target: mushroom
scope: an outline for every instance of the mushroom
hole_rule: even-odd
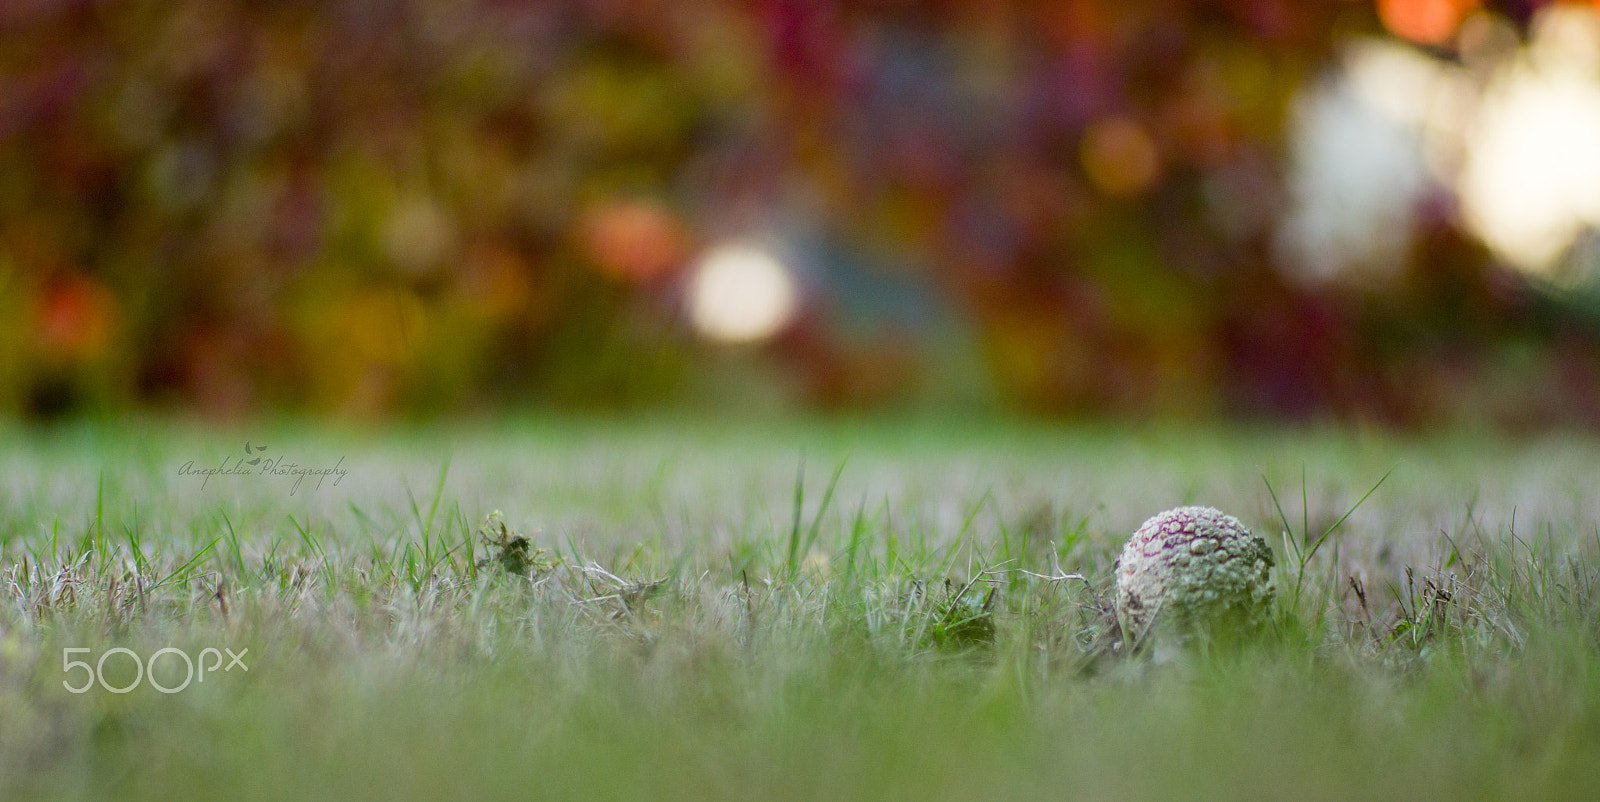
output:
[[[1184,640],[1199,633],[1216,634],[1254,630],[1266,621],[1275,591],[1270,571],[1274,558],[1265,541],[1252,535],[1239,520],[1212,507],[1188,506],[1167,510],[1148,519],[1129,539],[1117,564],[1117,613],[1127,636],[1138,641],[1158,626]]]

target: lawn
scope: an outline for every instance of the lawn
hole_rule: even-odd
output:
[[[1129,429],[947,420],[780,421],[524,419],[378,429],[285,421],[227,430],[165,421],[0,430],[0,796],[67,798],[730,798],[910,799],[1047,798],[1600,798],[1600,441],[1568,434],[1516,440],[1465,432],[1406,437],[1369,431],[1157,426]],[[1124,540],[1149,515],[1185,503],[1211,504],[1237,516],[1275,549],[1277,605],[1269,628],[1244,645],[1165,649],[1118,631],[1112,567]]]

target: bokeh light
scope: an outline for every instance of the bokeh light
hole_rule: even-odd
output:
[[[648,280],[675,268],[683,257],[685,237],[673,216],[659,205],[641,200],[621,200],[599,204],[587,213],[581,226],[586,254],[603,272],[617,278],[636,281]]]
[[[780,331],[793,317],[797,300],[796,287],[788,269],[770,250],[747,243],[727,243],[715,247],[702,258],[692,279],[689,294],[690,317],[697,330],[704,336],[726,342],[750,342],[765,339]]]
[[[1422,102],[1434,76],[1405,49],[1383,44],[1359,41],[1346,52],[1342,75],[1298,98],[1292,116],[1289,190],[1291,207],[1278,232],[1282,260],[1296,278],[1320,282],[1351,273],[1368,277],[1394,274],[1401,268],[1410,240],[1417,204],[1430,185],[1425,159],[1414,129],[1426,107]]]
[[[384,251],[390,263],[405,273],[420,274],[436,269],[443,263],[452,258],[456,250],[458,237],[454,221],[439,203],[423,195],[406,199],[396,204],[383,229],[383,241]]]
[[[1292,143],[1291,193],[1296,203],[1282,233],[1291,263],[1316,276],[1332,276],[1359,266],[1387,265],[1389,273],[1403,267],[1421,206],[1431,197],[1454,197],[1459,209],[1458,223],[1504,262],[1523,271],[1548,276],[1564,271],[1567,251],[1589,230],[1600,227],[1600,15],[1587,6],[1555,5],[1534,16],[1528,47],[1520,47],[1511,25],[1489,13],[1476,13],[1460,28],[1459,60],[1444,58],[1406,44],[1364,39],[1348,44],[1336,79],[1309,92],[1299,103]]]
[[[1093,122],[1085,132],[1081,147],[1081,159],[1086,175],[1106,194],[1119,197],[1137,196],[1150,187],[1158,178],[1160,167],[1160,157],[1155,143],[1148,132],[1137,121],[1124,117],[1111,117]]]
[[[1456,31],[1466,14],[1478,5],[1477,0],[1378,0],[1379,16],[1386,28],[1396,35],[1421,44],[1437,45],[1448,41]]]
[[[1600,226],[1600,14],[1580,6],[1556,6],[1540,14],[1528,52],[1503,68],[1488,87],[1476,130],[1472,132],[1459,186],[1465,220],[1498,255],[1520,268],[1545,274],[1559,267],[1563,255],[1587,226]]]
[[[68,277],[55,282],[46,288],[37,311],[38,346],[47,358],[62,360],[79,360],[93,357],[108,346],[114,325],[116,305],[115,299],[102,285],[83,277]]]

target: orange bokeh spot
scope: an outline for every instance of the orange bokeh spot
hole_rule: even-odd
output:
[[[102,352],[109,343],[116,316],[116,302],[110,291],[98,283],[86,278],[72,277],[53,282],[45,288],[39,300],[36,320],[39,346],[45,355],[53,359],[73,360],[91,358]]]
[[[414,293],[404,289],[373,288],[344,299],[335,316],[341,340],[350,346],[355,356],[369,365],[399,365],[416,357],[420,344],[426,340],[429,317],[427,308]]]
[[[1160,175],[1160,155],[1155,142],[1140,124],[1128,118],[1112,117],[1095,122],[1085,131],[1080,156],[1086,174],[1105,194],[1121,197],[1135,196],[1149,188]]]
[[[1478,5],[1477,0],[1378,0],[1377,6],[1380,19],[1391,33],[1417,43],[1433,45],[1443,44],[1453,35],[1467,13]]]
[[[474,317],[487,320],[502,320],[526,311],[536,299],[536,288],[530,278],[528,265],[518,251],[499,243],[486,243],[468,251],[459,274],[461,291],[468,310]]]
[[[581,222],[581,237],[586,254],[601,271],[616,278],[643,282],[679,266],[685,256],[685,236],[676,219],[665,209],[648,201],[626,200],[605,203],[590,210]]]

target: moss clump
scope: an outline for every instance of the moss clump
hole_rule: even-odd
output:
[[[479,531],[484,543],[489,549],[489,557],[479,561],[479,568],[496,566],[505,573],[520,576],[551,570],[553,564],[543,549],[534,549],[528,538],[509,529],[500,510],[495,510],[486,517]]]

